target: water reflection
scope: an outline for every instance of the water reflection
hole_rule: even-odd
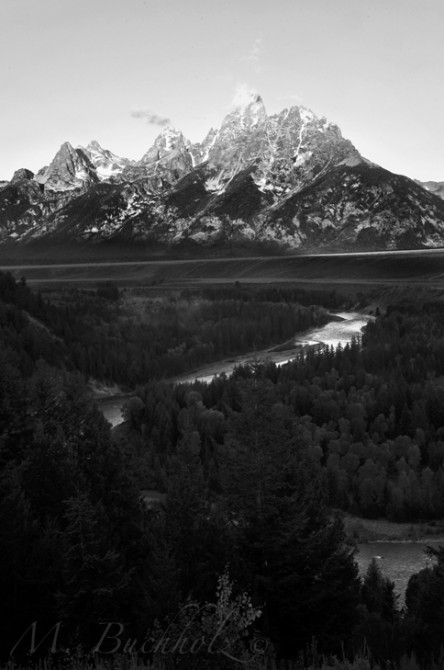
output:
[[[356,557],[361,576],[363,577],[373,557],[378,557],[378,564],[384,576],[395,583],[395,592],[400,596],[399,605],[404,606],[405,591],[410,577],[415,573],[431,565],[433,561],[424,554],[425,548],[429,545],[436,547],[441,541],[433,539],[426,542],[373,542],[359,545]]]
[[[358,312],[341,312],[334,315],[342,320],[334,320],[319,328],[314,328],[302,334],[298,334],[284,351],[274,351],[270,349],[254,352],[203,366],[197,370],[170,380],[175,383],[184,383],[198,381],[210,383],[213,378],[224,373],[228,375],[232,373],[235,367],[241,364],[250,364],[264,360],[271,361],[278,365],[282,365],[292,360],[306,347],[316,345],[326,345],[336,347],[340,344],[344,346],[355,338],[361,335],[362,330],[372,317]],[[121,409],[126,399],[120,397],[103,399],[100,403],[100,407],[107,420],[114,426],[122,423]]]
[[[317,345],[323,345],[336,347],[340,344],[344,346],[362,334],[362,330],[373,317],[357,312],[341,312],[333,315],[343,320],[334,320],[319,328],[314,328],[304,333],[296,335],[294,339],[284,351],[276,351],[270,349],[254,352],[204,366],[191,373],[177,377],[174,381],[178,383],[192,382],[196,380],[208,383],[216,376],[223,373],[230,375],[236,366],[254,363],[258,361],[271,361],[278,365],[282,365],[294,359],[301,351],[305,347]]]

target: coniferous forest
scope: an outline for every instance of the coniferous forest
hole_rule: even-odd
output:
[[[0,276],[0,585],[3,616],[0,641],[1,661],[17,666],[43,662],[54,667],[104,666],[165,668],[308,667],[436,667],[443,661],[444,623],[444,548],[430,549],[430,566],[410,578],[404,606],[374,560],[364,576],[359,577],[353,539],[344,532],[343,514],[405,522],[444,518],[444,305],[441,295],[431,293],[426,300],[406,295],[392,299],[367,326],[361,340],[341,348],[305,352],[286,366],[257,362],[207,383],[173,384],[168,379],[211,361],[277,344],[330,319],[329,311],[355,307],[357,302],[332,291],[232,286],[149,297],[107,283],[95,290],[66,290],[41,295],[6,273]],[[92,381],[119,385],[134,394],[124,407],[124,422],[112,430],[98,408],[87,383]]]

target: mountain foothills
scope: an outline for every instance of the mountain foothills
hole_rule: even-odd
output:
[[[49,165],[34,174],[26,169],[17,170],[10,182],[0,183],[0,243],[12,245],[36,243],[103,242],[140,242],[166,249],[186,250],[261,249],[265,251],[388,249],[437,247],[444,244],[444,208],[442,184],[431,182],[422,184],[406,177],[393,174],[363,158],[351,142],[343,138],[339,128],[302,107],[292,107],[269,117],[260,95],[253,96],[226,116],[218,130],[212,129],[202,143],[192,144],[177,130],[166,127],[138,162],[121,158],[92,141],[86,148],[63,144]]]

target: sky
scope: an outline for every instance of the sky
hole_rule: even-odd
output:
[[[444,1],[432,0],[0,0],[0,82],[0,179],[10,180],[15,170],[24,167],[35,171],[49,163],[63,142],[85,146],[94,139],[118,155],[139,160],[167,123],[181,130],[192,141],[199,141],[229,113],[240,91],[247,89],[260,93],[269,115],[294,105],[302,105],[337,125],[365,157],[392,171],[423,180],[444,181],[444,88],[441,81],[444,68]]]

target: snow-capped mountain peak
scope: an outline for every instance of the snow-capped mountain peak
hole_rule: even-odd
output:
[[[88,151],[92,151],[103,152],[105,151],[97,140],[91,140],[88,144],[86,148]]]
[[[174,150],[179,146],[181,147],[190,143],[185,140],[182,132],[171,126],[166,126],[158,138],[158,145],[162,145],[162,148],[167,152]]]
[[[92,140],[87,146],[86,148],[78,147],[78,149],[84,152],[88,157],[95,168],[98,178],[102,181],[111,177],[115,177],[121,173],[123,169],[133,163],[129,159],[118,156],[109,150],[102,148],[97,140]]]
[[[35,178],[37,182],[43,184],[46,190],[57,191],[65,191],[82,188],[93,182],[99,181],[93,164],[83,148],[74,149],[69,142],[64,142],[49,166],[39,171]]]
[[[152,147],[150,147],[139,162],[141,164],[147,164],[156,162],[172,152],[178,150],[184,150],[191,144],[183,136],[182,132],[170,126],[166,126],[156,138]]]
[[[302,106],[294,106],[268,117],[262,98],[256,93],[243,89],[219,128],[212,129],[202,143],[190,144],[181,131],[169,126],[163,129],[140,161],[130,161],[102,148],[96,140],[75,149],[67,142],[62,145],[50,164],[35,174],[19,169],[10,183],[0,184],[0,242],[23,243],[37,238],[68,241],[138,240],[170,247],[193,245],[222,248],[227,244],[267,245],[289,249],[370,249],[444,245],[444,202],[438,196],[440,184],[417,184],[405,177],[394,175],[364,159],[350,141],[344,138],[337,126]]]
[[[234,105],[234,110],[223,120],[221,132],[225,126],[230,125],[236,125],[242,128],[250,128],[263,124],[267,117],[265,106],[260,95],[253,91],[241,87],[238,91],[233,101]]]

